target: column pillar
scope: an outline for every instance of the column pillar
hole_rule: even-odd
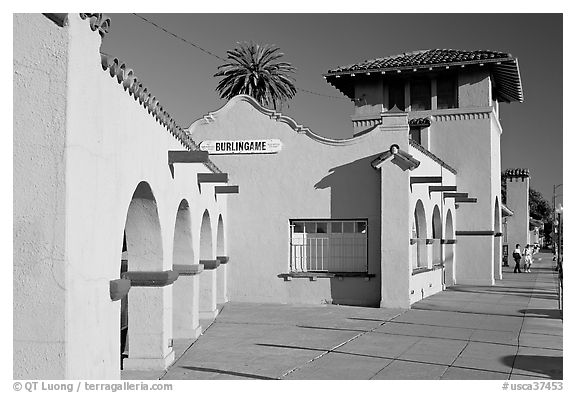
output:
[[[381,307],[410,308],[411,253],[410,248],[411,224],[410,199],[410,170],[388,161],[379,167],[381,172]],[[382,113],[382,124],[380,129],[385,135],[386,141],[397,145],[402,151],[409,151],[409,127],[406,112],[393,110]]]
[[[129,328],[128,333],[129,357],[123,361],[123,369],[128,370],[159,370],[166,369],[174,360],[174,354],[171,343],[172,322],[171,317],[172,289],[169,285],[162,287],[132,287],[129,293],[128,304],[128,320]]]

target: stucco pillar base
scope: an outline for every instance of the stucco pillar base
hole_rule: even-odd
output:
[[[172,349],[165,358],[128,358],[124,359],[123,364],[123,370],[165,370],[174,362],[175,358],[175,354]]]
[[[228,266],[225,264],[219,266],[217,270],[217,304],[227,303],[229,300],[227,293],[227,272]]]
[[[199,326],[199,275],[185,276],[181,276],[173,285],[173,338],[189,338],[193,337],[193,333]]]
[[[217,309],[214,310],[208,311],[200,311],[200,319],[215,319],[220,311]]]
[[[176,330],[173,335],[174,335],[174,339],[194,339],[198,338],[201,334],[202,333],[202,329],[200,325],[195,326],[197,327],[193,327],[185,329],[179,329],[176,333]]]
[[[410,307],[410,301],[409,297],[406,297],[406,299],[384,300],[383,298],[380,303],[380,308],[392,308],[409,309]]]
[[[200,318],[214,318],[217,314],[217,270],[204,270],[201,274],[199,279],[200,281],[200,293],[199,291],[200,299],[199,308],[200,314]]]

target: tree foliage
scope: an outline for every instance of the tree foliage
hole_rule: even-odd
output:
[[[546,222],[551,220],[552,218],[553,209],[550,202],[544,198],[542,194],[534,189],[530,188],[529,191],[529,201],[530,215],[532,218]]]
[[[227,51],[228,62],[218,67],[218,72],[213,76],[221,78],[216,89],[221,98],[228,99],[240,94],[248,94],[264,106],[272,105],[275,109],[284,101],[293,98],[297,91],[293,80],[289,75],[295,72],[295,68],[290,63],[280,60],[284,55],[277,47],[252,43],[239,43],[237,48]]]
[[[546,222],[552,220],[553,209],[550,202],[544,198],[542,194],[534,189],[530,187],[529,190],[529,214],[532,218]],[[503,174],[501,177],[501,199],[503,204],[507,204],[507,194],[506,179]]]

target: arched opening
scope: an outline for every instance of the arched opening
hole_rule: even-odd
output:
[[[219,215],[218,221],[217,232],[217,256],[224,256],[226,255],[225,246],[225,240],[224,225],[222,215]]]
[[[494,233],[495,233],[493,245],[493,261],[494,279],[498,280],[502,280],[502,240],[501,233],[502,235],[501,218],[501,211],[497,197],[495,201],[494,214]]]
[[[412,232],[412,236],[415,240],[412,255],[413,255],[412,260],[413,268],[418,268],[427,267],[427,247],[426,243],[427,235],[427,229],[425,212],[423,204],[421,200],[418,200],[415,207],[413,221]]]
[[[214,259],[212,244],[212,231],[209,213],[206,209],[202,218],[200,233],[200,260],[210,260]]]
[[[216,245],[216,252],[217,258],[221,260],[221,264],[217,270],[217,283],[218,287],[217,292],[217,302],[219,304],[228,302],[227,284],[228,272],[227,255],[225,243],[225,237],[224,224],[223,220],[222,215],[219,215],[218,220],[217,228]]]
[[[212,237],[212,230],[210,216],[208,210],[205,210],[202,217],[200,232],[200,263],[204,265],[204,270],[200,276],[200,318],[215,318],[217,314],[217,286],[216,259],[214,253]]]
[[[194,264],[194,257],[191,216],[190,207],[186,200],[182,200],[179,205],[176,215],[174,234],[173,257],[173,270],[182,272],[178,279],[173,285],[173,334],[175,339],[190,338],[197,338],[199,333],[199,284],[197,275],[189,274],[190,270],[188,268]]]
[[[446,217],[445,230],[445,239],[449,241],[445,244],[444,253],[445,275],[445,284],[447,287],[451,286],[455,284],[455,245],[453,242],[455,234],[454,231],[453,217],[452,216],[451,210],[448,210]]]
[[[432,261],[433,265],[443,265],[441,248],[442,228],[442,221],[441,217],[440,210],[437,205],[434,208],[432,218],[432,236],[433,240],[432,251]]]
[[[126,356],[122,364],[123,369],[130,369],[134,370],[156,368],[161,369],[172,361],[174,355],[168,344],[168,337],[169,333],[165,327],[165,321],[168,316],[163,304],[169,295],[166,287],[145,287],[136,285],[133,280],[133,285],[125,300],[125,308],[121,308],[121,318],[127,325],[126,333],[120,335],[125,337],[125,341],[122,346]],[[161,229],[156,200],[149,184],[145,182],[140,182],[133,195],[128,209],[124,233],[125,239],[124,245],[122,274],[129,274],[133,272],[155,272],[163,270],[163,250]]]

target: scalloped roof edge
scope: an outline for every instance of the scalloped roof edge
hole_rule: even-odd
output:
[[[295,131],[300,134],[304,134],[314,141],[325,144],[334,145],[341,145],[343,146],[356,143],[369,136],[371,133],[362,134],[362,135],[346,139],[333,139],[322,136],[313,132],[309,128],[299,124],[292,118],[274,110],[261,106],[252,96],[242,94],[233,97],[217,110],[213,111],[194,121],[185,131],[192,137],[194,133],[194,130],[198,125],[211,123],[223,112],[239,102],[244,102],[249,104],[255,109],[264,115],[279,122],[285,123]]]

